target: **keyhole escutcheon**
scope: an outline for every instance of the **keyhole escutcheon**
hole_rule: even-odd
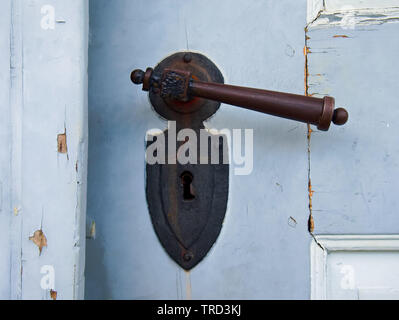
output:
[[[191,172],[187,171],[186,171],[182,173],[181,177],[183,189],[183,199],[186,201],[190,201],[194,199],[195,199],[195,195],[194,195],[192,183],[193,181],[193,176]]]

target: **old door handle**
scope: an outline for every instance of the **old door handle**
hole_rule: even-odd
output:
[[[143,84],[143,90],[148,91],[152,90],[163,98],[176,100],[186,102],[196,97],[203,98],[244,108],[280,117],[316,125],[319,130],[327,131],[332,121],[335,125],[342,125],[346,123],[348,119],[348,112],[343,108],[338,108],[334,110],[335,105],[335,101],[333,97],[327,96],[323,98],[318,98],[287,93],[251,88],[229,85],[218,83],[200,81],[195,79],[195,75],[188,71],[184,70],[165,68],[161,74],[156,74],[152,68],[147,68],[146,72],[139,70],[134,70],[131,75],[131,80],[136,84]]]
[[[225,85],[223,75],[214,63],[203,54],[185,51],[172,54],[158,63],[154,69],[134,70],[131,74],[132,83],[142,84],[142,89],[149,92],[148,96],[154,111],[169,122],[162,134],[148,135],[147,143],[146,158],[156,159],[146,164],[146,192],[148,207],[154,229],[160,241],[172,259],[185,269],[189,270],[199,263],[209,251],[218,237],[222,227],[227,208],[230,170],[228,136],[221,132],[206,130],[205,121],[219,110],[221,102],[260,112],[316,125],[318,129],[326,131],[332,122],[338,125],[346,123],[349,114],[342,108],[334,109],[334,98],[330,97],[318,98],[237,86]],[[190,156],[189,160],[177,161],[179,155]],[[180,138],[175,134],[178,129]]]

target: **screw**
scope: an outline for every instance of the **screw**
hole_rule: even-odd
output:
[[[189,262],[192,258],[192,254],[190,252],[186,252],[183,256],[184,261]]]
[[[192,59],[192,57],[191,53],[188,53],[184,54],[184,55],[183,59],[185,63],[190,63]]]

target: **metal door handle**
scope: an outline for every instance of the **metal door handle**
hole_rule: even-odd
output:
[[[287,93],[229,85],[209,82],[204,82],[196,80],[190,72],[182,70],[172,69],[164,69],[162,74],[158,75],[154,74],[153,69],[149,67],[145,72],[141,70],[134,70],[131,75],[131,80],[136,84],[143,84],[143,90],[146,91],[154,90],[164,98],[185,101],[189,101],[195,97],[199,97],[248,109],[280,117],[316,125],[319,130],[328,131],[331,122],[337,125],[342,125],[346,123],[348,119],[348,112],[343,108],[338,108],[334,110],[335,102],[333,97],[326,96],[323,98],[318,98]]]
[[[134,70],[131,74],[131,80],[136,84],[142,84],[143,91],[149,91],[148,97],[155,112],[170,122],[162,134],[153,136],[147,142],[151,154],[159,155],[167,150],[168,154],[164,161],[146,162],[146,192],[148,207],[154,227],[159,239],[167,252],[183,269],[190,270],[202,260],[215,242],[220,232],[226,212],[229,192],[229,176],[228,137],[221,132],[213,133],[206,129],[203,122],[214,114],[220,107],[221,102],[260,112],[313,124],[321,130],[327,130],[332,122],[339,125],[346,123],[349,114],[342,108],[334,109],[334,98],[330,97],[318,98],[229,85],[225,85],[223,75],[214,63],[202,54],[187,51],[174,53],[160,61],[154,69],[148,67],[146,71]],[[191,157],[189,161],[176,161],[180,150],[187,150]],[[176,131],[184,129],[191,129],[185,133],[177,140]],[[198,149],[197,136],[201,141]],[[192,139],[193,144],[187,144]],[[200,151],[205,146],[205,152]]]

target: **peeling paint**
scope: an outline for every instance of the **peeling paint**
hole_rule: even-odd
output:
[[[308,93],[308,75],[309,77],[308,70],[308,55],[309,51],[307,46],[305,44],[303,51],[303,52],[305,59],[304,77],[304,86],[305,94],[307,97]],[[307,32],[306,28],[305,31],[306,32]]]
[[[185,269],[186,279],[186,300],[190,300],[192,299],[192,295],[191,278],[190,271],[186,271]]]
[[[51,299],[56,300],[57,298],[57,291],[51,290],[50,291],[50,295]]]
[[[314,222],[312,214],[312,199],[313,193],[311,181],[311,137],[312,129],[309,123],[307,126],[307,142],[308,164],[308,192],[309,210],[308,227],[308,231],[312,234],[314,230]],[[311,52],[308,46],[308,40],[311,38],[307,36],[308,28],[307,26],[305,29],[305,44],[304,51],[305,61],[304,76],[305,96],[309,96],[309,80],[308,59],[308,54]]]
[[[68,153],[67,152],[67,141],[66,130],[63,134],[59,134],[57,137],[57,144],[58,152],[64,154]]]
[[[46,237],[41,229],[34,232],[33,236],[29,237],[29,240],[33,242],[39,249],[39,255],[41,255],[43,247],[47,247],[47,241]]]
[[[96,225],[95,221],[92,221],[87,239],[95,239],[96,235]]]
[[[312,209],[312,203],[311,201],[314,191],[312,190],[312,186],[310,178],[309,180],[308,189],[310,201],[309,202],[309,208]]]
[[[336,25],[340,26],[344,29],[353,29],[358,25],[370,25],[388,23],[399,22],[399,7],[377,8],[363,8],[357,9],[350,6],[343,6],[341,10],[334,8],[329,10],[324,4],[321,9],[316,13],[308,15],[308,27],[328,27]]]
[[[79,158],[79,184],[85,184],[87,168],[87,148],[77,149],[77,142],[87,138],[87,58],[88,4],[85,0],[68,5],[68,12],[75,16],[72,22],[68,20],[68,29],[61,33],[47,32],[40,28],[40,5],[34,1],[14,0],[5,2],[2,23],[9,28],[1,31],[3,41],[7,47],[2,57],[8,56],[4,64],[7,68],[7,99],[5,119],[10,123],[9,134],[6,140],[9,147],[7,162],[7,183],[9,187],[5,195],[9,208],[2,208],[7,212],[2,220],[5,229],[9,229],[10,234],[7,246],[3,248],[1,257],[8,255],[7,263],[2,263],[2,274],[0,296],[12,299],[45,299],[56,298],[57,292],[50,293],[51,286],[45,290],[40,284],[41,279],[40,266],[57,263],[62,267],[57,269],[56,282],[61,289],[59,298],[71,299],[72,285],[71,265],[75,263],[83,275],[84,252],[72,247],[74,239],[70,235],[84,223],[86,189],[74,186],[74,162]],[[42,228],[40,224],[40,208],[44,206],[48,206],[51,213]],[[84,198],[78,212],[79,220],[73,220],[74,206],[77,197]],[[30,106],[36,101],[45,101],[36,112],[30,112]],[[32,30],[26,22],[35,22],[37,18],[38,27]],[[45,127],[39,123],[45,114],[48,120]],[[64,74],[54,82],[51,77],[60,72]],[[24,122],[31,124],[33,130],[24,130]],[[55,244],[49,230],[60,238]],[[56,0],[51,5],[59,6],[62,1]],[[72,156],[73,163],[67,163],[68,156]],[[81,289],[76,298],[83,298]],[[47,59],[35,59],[44,54]],[[70,77],[77,79],[72,84],[69,80]],[[52,247],[44,249],[47,245],[49,240]],[[43,48],[40,42],[45,42],[45,54]],[[42,176],[41,181],[31,177]],[[43,86],[50,92],[43,92]],[[67,26],[59,23],[59,27]]]
[[[16,207],[14,207],[13,212],[14,216],[18,216],[20,209]]]
[[[312,214],[309,215],[308,224],[308,229],[309,233],[313,234],[314,230],[314,220]]]
[[[309,169],[309,174],[308,191],[309,209],[309,210],[308,229],[310,233],[313,233],[314,229],[314,224],[312,203],[312,199],[314,191],[313,192],[310,175],[310,171]]]
[[[346,35],[334,35],[333,38],[350,38]]]

